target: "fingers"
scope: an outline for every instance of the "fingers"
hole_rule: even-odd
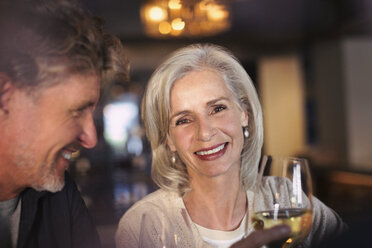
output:
[[[237,248],[259,248],[273,241],[274,241],[287,238],[290,235],[291,231],[290,227],[285,225],[279,225],[269,229],[265,229],[261,231],[256,231],[251,233],[248,237],[237,243],[230,247]]]
[[[272,228],[268,229],[265,229],[261,231],[253,232],[251,236],[252,241],[251,242],[253,246],[251,247],[260,247],[273,241],[274,241],[287,238],[290,234],[291,233],[291,229],[289,227],[285,225],[280,225],[282,226],[276,226]]]

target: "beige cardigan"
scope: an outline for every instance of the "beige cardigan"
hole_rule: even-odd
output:
[[[116,244],[117,248],[151,247],[162,247],[166,245],[173,248],[176,241],[178,246],[187,248],[194,247],[213,247],[204,241],[199,233],[197,228],[191,220],[186,210],[182,197],[175,192],[164,191],[160,189],[155,192],[150,194],[132,206],[124,215],[120,220],[116,234]],[[339,234],[345,230],[346,226],[337,214],[313,196],[313,224],[310,233],[304,242],[298,246],[304,248],[316,246],[322,239],[330,236]],[[272,200],[272,188],[276,186],[269,179],[269,184],[261,193],[262,198],[260,204],[264,205]],[[249,190],[247,192],[248,206],[252,206],[253,192]],[[247,221],[248,225],[247,227],[248,233],[253,231],[250,221]],[[141,228],[141,223],[148,228]],[[163,226],[162,223],[169,223]]]

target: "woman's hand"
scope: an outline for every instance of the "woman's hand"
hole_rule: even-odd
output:
[[[290,235],[291,231],[290,227],[286,225],[279,225],[269,229],[265,229],[260,231],[255,231],[251,233],[248,237],[232,245],[231,248],[260,248],[265,245],[271,242],[286,238]]]

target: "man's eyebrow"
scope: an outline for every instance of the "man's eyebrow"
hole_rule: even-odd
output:
[[[90,101],[85,104],[75,109],[78,111],[81,111],[91,107],[95,106],[96,103],[92,101]]]

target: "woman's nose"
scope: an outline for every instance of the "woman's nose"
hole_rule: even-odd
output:
[[[93,116],[92,114],[88,114],[90,115],[85,119],[83,120],[82,127],[82,131],[78,138],[79,143],[84,147],[90,149],[88,148],[93,148],[97,143],[97,137],[96,128],[94,123]]]
[[[197,136],[198,140],[203,141],[210,141],[216,132],[216,131],[211,121],[206,118],[202,118],[204,119],[199,119],[198,123],[198,127]]]

